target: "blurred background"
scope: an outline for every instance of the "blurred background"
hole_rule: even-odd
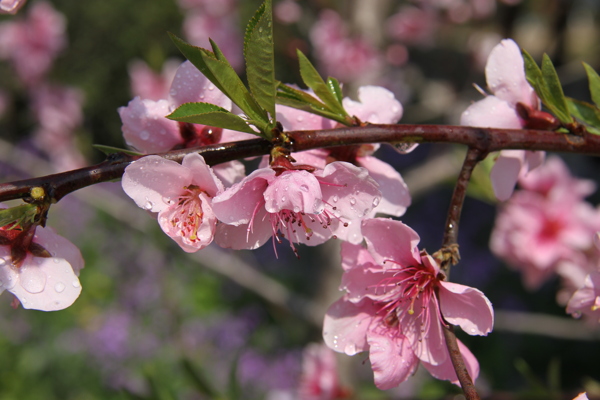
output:
[[[303,354],[308,343],[321,341],[321,321],[328,306],[339,297],[339,243],[331,241],[317,248],[300,247],[298,260],[285,244],[278,247],[278,260],[270,243],[256,251],[229,252],[212,246],[194,255],[186,254],[160,230],[154,219],[134,205],[115,181],[79,191],[53,207],[47,224],[80,247],[87,264],[80,277],[84,290],[74,305],[63,311],[48,313],[10,308],[11,294],[0,296],[0,399],[95,399],[295,399],[303,368]],[[93,144],[125,148],[117,107],[125,106],[135,96],[156,100],[167,97],[170,81],[182,58],[166,34],[170,31],[201,47],[212,37],[243,75],[242,40],[245,25],[261,2],[253,0],[53,1],[30,0],[15,16],[0,16],[0,178],[3,182],[77,168],[101,161],[105,157]],[[484,69],[488,53],[503,38],[513,38],[539,61],[544,51],[552,57],[568,96],[590,100],[582,61],[600,69],[600,2],[593,0],[304,0],[274,0],[277,80],[300,84],[295,49],[308,54],[323,75],[331,75],[343,82],[346,96],[354,97],[359,86],[373,83],[392,90],[405,107],[401,123],[458,124],[460,115],[472,102],[483,98],[472,83],[486,89]],[[480,288],[493,303],[497,313],[496,329],[486,338],[459,336],[478,358],[482,370],[477,384],[485,397],[495,399],[570,399],[585,388],[591,397],[600,396],[600,334],[596,324],[570,318],[557,298],[562,282],[553,276],[534,292],[525,288],[520,274],[492,255],[488,245],[497,210],[487,177],[490,163],[484,163],[476,175],[464,209],[459,240],[463,260],[452,272],[452,281]],[[413,195],[413,204],[401,220],[421,234],[421,247],[435,252],[441,242],[446,210],[465,149],[452,146],[422,145],[406,156],[383,146],[378,155],[401,171]],[[376,390],[367,355],[336,357],[345,399],[459,399],[460,390],[447,382],[434,381],[422,370],[398,388],[387,392]],[[563,156],[574,176],[598,181],[598,159]],[[587,201],[596,207],[600,196],[594,193]]]

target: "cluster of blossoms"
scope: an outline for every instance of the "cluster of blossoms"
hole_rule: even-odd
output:
[[[467,333],[485,335],[493,328],[493,314],[490,302],[477,290],[445,281],[438,264],[432,257],[417,249],[418,235],[402,223],[388,219],[374,219],[377,213],[400,217],[410,204],[410,196],[402,177],[394,168],[372,156],[378,145],[356,145],[292,153],[293,164],[288,158],[264,159],[258,169],[244,177],[244,168],[229,163],[210,168],[198,154],[187,155],[180,164],[151,155],[142,158],[126,168],[122,183],[124,191],[143,209],[156,213],[161,228],[187,252],[199,251],[213,241],[224,248],[255,249],[272,239],[274,245],[286,237],[295,253],[295,243],[318,245],[331,238],[343,239],[342,256],[345,273],[342,287],[350,293],[333,305],[325,318],[324,337],[327,345],[334,350],[351,354],[369,350],[377,385],[384,389],[396,386],[412,374],[420,362],[436,377],[458,382],[443,340],[442,327],[448,323],[460,325]],[[174,122],[164,117],[179,105],[189,101],[208,101],[230,110],[231,102],[186,61],[175,74],[169,98],[157,101],[137,98],[119,110],[127,143],[146,153],[235,139],[233,133],[215,128]],[[367,85],[358,90],[359,102],[347,98],[342,101],[346,111],[361,121],[375,123],[393,123],[402,117],[402,106],[388,90]],[[335,122],[303,111],[277,105],[277,119],[286,131],[334,128]],[[471,374],[475,378],[478,373],[478,362],[465,346],[459,344]],[[368,250],[362,247],[363,240],[368,242]]]

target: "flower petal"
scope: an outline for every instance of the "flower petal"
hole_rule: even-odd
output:
[[[192,153],[185,156],[182,162],[182,166],[192,171],[192,178],[191,183],[199,187],[211,197],[213,197],[224,190],[223,185],[212,170],[206,163],[203,157],[196,153]]]
[[[350,302],[344,297],[332,304],[325,315],[323,329],[323,338],[328,347],[338,352],[342,352],[348,355],[354,355],[367,349],[367,331],[372,320],[376,314],[377,310],[372,301],[368,299],[360,303],[356,304]]]
[[[377,212],[399,217],[405,213],[407,208],[411,203],[411,198],[408,188],[399,172],[391,166],[375,157],[368,156],[357,158],[359,165],[367,169],[371,177],[378,183],[382,196],[381,200],[375,208],[375,212]]]
[[[295,171],[286,171],[271,181],[264,193],[265,205],[266,210],[271,213],[276,213],[283,210],[289,210],[297,213],[302,212],[310,214],[318,214],[322,212],[324,208],[320,184],[314,175],[306,171],[301,170]]]
[[[377,124],[389,124],[396,123],[402,117],[403,111],[401,103],[395,99],[394,93],[382,87],[376,86],[363,86],[358,89],[358,96],[360,103],[344,97],[343,104],[349,115],[358,117],[362,121]]]
[[[510,198],[513,192],[524,164],[525,151],[520,150],[506,150],[501,151],[490,173],[490,177],[495,195],[500,201],[505,201]]]
[[[181,64],[176,73],[170,88],[170,95],[172,100],[172,104],[177,107],[185,103],[194,102],[202,102],[214,104],[228,110],[232,110],[232,101],[217,88],[189,61],[186,61]]]
[[[368,249],[377,264],[384,266],[387,260],[392,260],[402,266],[408,266],[420,264],[420,260],[419,251],[417,247],[420,239],[417,233],[405,224],[389,219],[375,218],[363,221],[362,226],[362,231],[368,246]]]
[[[385,390],[393,388],[405,381],[415,372],[419,364],[419,360],[414,354],[408,341],[403,336],[394,336],[387,330],[378,333],[379,329],[367,331],[367,339],[369,347],[369,357],[374,374],[375,385],[381,390]]]
[[[477,289],[462,285],[449,282],[441,281],[439,289],[440,309],[445,319],[451,324],[460,326],[468,335],[486,335],[493,330],[494,316],[493,309],[491,303],[483,293]]]

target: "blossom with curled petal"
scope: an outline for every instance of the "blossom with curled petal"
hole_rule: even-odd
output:
[[[71,305],[78,297],[81,292],[81,285],[78,278],[79,272],[84,267],[84,262],[80,252],[71,242],[55,233],[52,229],[38,226],[32,239],[33,243],[42,246],[52,257],[38,257],[29,252],[18,266],[14,265],[11,259],[11,251],[10,246],[0,246],[0,293],[7,289],[17,298],[24,308],[45,311],[52,311],[61,310]]]
[[[438,265],[432,257],[418,250],[419,235],[401,222],[387,219],[371,219],[363,221],[362,226],[367,248],[346,243],[342,245],[342,264],[344,271],[341,287],[347,293],[332,305],[325,316],[323,334],[326,344],[334,350],[351,355],[368,350],[377,388],[389,389],[398,385],[412,375],[420,362],[436,378],[458,382],[451,362],[442,332],[444,321],[459,326],[469,335],[487,335],[493,328],[493,312],[490,301],[477,289],[444,281]],[[479,371],[477,360],[460,341],[459,346],[470,374],[475,380]]]
[[[526,124],[517,111],[518,104],[531,110],[540,110],[540,102],[534,90],[528,82],[525,75],[524,62],[519,47],[513,40],[505,39],[493,49],[489,56],[485,70],[488,87],[493,94],[473,104],[464,111],[461,117],[460,125],[497,128],[522,129]],[[544,152],[536,152],[520,150],[502,150],[490,174],[494,192],[497,198],[502,201],[507,200],[512,194],[517,180],[542,163],[544,158]]]
[[[146,156],[128,166],[125,170],[122,181],[123,190],[134,200],[139,207],[158,214],[158,222],[163,231],[176,242],[185,252],[194,252],[207,246],[213,241],[217,220],[212,209],[212,198],[223,191],[223,185],[200,155],[193,153],[185,156],[182,164],[156,156]]]
[[[360,219],[369,213],[380,201],[381,196],[376,184],[365,169],[343,162],[335,162],[328,165],[323,169],[314,172],[298,169],[286,170],[280,173],[270,168],[262,168],[255,171],[241,181],[214,198],[213,206],[216,216],[224,223],[219,226],[217,242],[220,246],[235,249],[252,249],[260,247],[272,236],[278,241],[284,237],[289,240],[294,250],[293,242],[311,245],[321,244],[347,227],[349,221]]]

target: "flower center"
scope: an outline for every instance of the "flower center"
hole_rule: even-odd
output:
[[[184,188],[184,192],[180,195],[171,207],[172,211],[170,221],[172,227],[176,229],[176,233],[180,236],[187,238],[191,242],[196,242],[200,240],[198,237],[198,231],[203,219],[202,202],[200,195],[203,191],[197,186],[191,185]]]

